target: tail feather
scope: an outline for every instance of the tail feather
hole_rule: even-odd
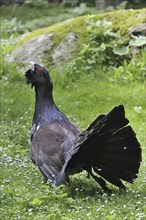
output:
[[[136,167],[131,167],[128,165],[125,167],[124,168],[121,164],[119,165],[114,163],[102,162],[104,163],[100,166],[101,168],[101,170],[111,170],[115,175],[117,177],[124,180],[129,182],[136,178],[137,168],[138,164],[136,164]]]
[[[98,123],[96,127],[95,125],[95,132],[98,131],[100,131],[100,135],[102,135],[111,132],[109,133],[113,133],[125,126],[129,123],[129,121],[126,117],[125,119],[125,113],[124,108],[122,105],[118,107],[115,107],[112,111],[107,114],[101,122],[102,123]]]
[[[115,185],[116,186],[120,187],[121,188],[125,188],[125,187],[121,180],[116,176],[114,172],[111,172],[113,171],[109,169],[98,171],[95,169],[94,169],[96,173],[103,177],[105,179],[109,182]]]
[[[131,126],[127,126],[129,122],[127,118],[125,118],[125,112],[123,106],[118,106],[106,115],[102,115],[97,118],[88,128],[85,132],[81,133],[70,152],[72,156],[67,164],[66,171],[68,171],[73,168],[77,166],[82,166],[83,169],[89,170],[93,169],[97,174],[101,176],[106,180],[115,185],[123,188],[124,186],[121,180],[124,180],[128,182],[132,183],[137,176],[141,160],[141,150],[140,145],[133,130]]]
[[[111,162],[118,164],[120,164],[124,167],[131,164],[134,164],[138,161],[136,156],[135,154],[133,159],[133,156],[130,155],[128,158],[126,154],[126,158],[123,154],[118,155],[110,154],[104,155],[106,154],[101,154],[100,157],[99,162],[100,160],[100,163],[104,161]]]
[[[116,131],[116,132],[106,136],[105,137],[103,141],[103,144],[105,144],[105,147],[111,147],[109,146],[115,147],[113,146],[117,147],[117,144],[121,146],[122,145],[126,145],[127,143],[128,147],[128,148],[137,149],[137,146],[139,146],[139,144],[136,139],[134,131],[133,131],[131,126],[127,126],[127,127],[122,128]]]
[[[118,155],[118,154],[122,155],[126,155],[128,157],[133,155],[133,160],[135,156],[137,159],[137,155],[139,155],[141,151],[140,150],[139,148],[134,150],[131,149],[133,148],[129,148],[122,146],[116,147],[112,147],[104,148],[104,145],[103,148],[102,155],[107,154],[112,155],[110,154]],[[139,158],[138,159],[139,161]]]

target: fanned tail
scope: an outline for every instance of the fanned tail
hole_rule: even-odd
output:
[[[97,118],[84,132],[79,135],[72,149],[70,150],[68,158],[69,158],[65,165],[65,172],[70,172],[70,170],[76,170],[77,167],[87,170],[91,175],[105,190],[107,189],[105,180],[120,188],[124,188],[124,185],[121,180],[123,180],[132,183],[137,176],[141,160],[141,150],[140,145],[133,130],[131,126],[127,126],[129,122],[125,115],[124,107],[121,105],[116,107],[106,115],[102,115]],[[101,176],[100,178],[95,175],[96,174]]]

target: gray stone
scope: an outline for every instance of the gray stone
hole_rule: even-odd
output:
[[[53,45],[52,36],[54,35],[51,33],[47,34],[45,34],[38,36],[34,37],[27,41],[19,47],[13,50],[13,52],[7,57],[7,61],[10,62],[14,62],[19,63],[23,62],[24,63],[31,61],[33,61],[37,63],[42,63],[43,61],[44,54],[49,51],[50,51]]]
[[[61,71],[61,63],[62,63],[68,60],[72,57],[72,53],[75,48],[76,48],[76,44],[79,38],[75,33],[68,33],[66,37],[64,39],[58,46],[54,51],[52,55],[53,60],[56,65],[59,71],[60,69]]]
[[[129,32],[134,35],[136,35],[140,33],[145,34],[146,36],[146,23],[139,23],[141,24],[137,24],[129,28]]]
[[[52,58],[53,62],[54,63],[56,68],[60,71],[62,70],[62,63],[68,60],[72,57],[72,53],[74,49],[75,49],[77,44],[76,44],[79,38],[78,37],[75,33],[68,33],[61,43],[52,51],[53,41],[53,33],[48,33],[50,34],[44,34],[39,36],[33,37],[29,40],[27,41],[19,47],[13,50],[13,52],[5,59],[9,62],[22,63],[27,63],[30,61],[41,64],[42,66],[45,54],[47,54],[51,53]]]

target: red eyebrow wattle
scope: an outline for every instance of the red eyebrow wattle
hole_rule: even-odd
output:
[[[38,70],[39,72],[43,72],[43,68],[38,68]]]

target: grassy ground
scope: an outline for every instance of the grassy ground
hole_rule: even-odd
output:
[[[54,97],[59,108],[73,121],[83,130],[92,122],[97,115],[106,113],[116,105],[123,104],[125,107],[126,115],[135,131],[143,149],[143,161],[141,165],[139,174],[134,184],[126,184],[127,188],[126,192],[120,191],[115,187],[109,184],[113,192],[110,196],[101,191],[100,187],[91,179],[86,179],[87,173],[78,174],[72,177],[70,185],[57,188],[44,184],[43,179],[40,173],[30,160],[29,151],[29,134],[34,108],[34,92],[30,87],[26,85],[24,78],[24,72],[13,65],[4,63],[4,72],[1,79],[1,100],[0,153],[1,191],[0,196],[1,200],[0,219],[5,220],[12,220],[16,219],[24,220],[29,219],[42,220],[75,220],[86,219],[91,220],[95,219],[106,220],[145,220],[145,207],[144,202],[146,193],[145,182],[145,147],[146,143],[145,138],[145,87],[144,78],[141,80],[124,81],[121,79],[114,78],[114,71],[109,69],[107,72],[94,70],[94,74],[85,75],[81,75],[79,79],[72,80],[70,74],[60,75],[55,72],[50,72],[54,82]],[[139,67],[134,63],[129,71],[134,72],[141,71]],[[9,8],[5,8],[2,12],[5,18],[10,16]],[[5,48],[4,54],[8,48]],[[29,17],[31,13],[26,15]]]
[[[46,7],[30,7],[26,5],[21,5],[17,6],[14,11],[14,6],[10,5],[11,6],[2,6],[1,9],[1,15],[2,23],[1,21],[2,31],[2,35],[6,37],[7,36],[18,36],[18,33],[23,33],[38,29],[42,27],[47,27],[55,23],[58,23],[65,20],[78,16],[86,14],[92,14],[92,13],[96,14],[97,10],[95,8],[91,8],[85,7],[83,11],[82,8],[78,7],[73,9],[71,8],[65,8],[61,6],[53,6],[49,5]]]
[[[72,177],[70,186],[63,186],[59,188],[52,188],[52,186],[43,184],[43,179],[37,168],[34,167],[29,158],[29,145],[28,140],[34,106],[34,91],[29,88],[25,83],[23,73],[16,70],[15,73],[10,72],[7,76],[2,78],[1,95],[1,101],[3,104],[2,110],[1,137],[1,171],[2,175],[1,184],[1,219],[49,219],[70,219],[74,220],[79,219],[116,219],[121,220],[125,219],[132,220],[144,219],[145,213],[144,198],[145,194],[144,179],[145,172],[144,161],[141,166],[139,176],[133,185],[127,184],[127,192],[120,192],[117,188],[109,185],[113,192],[112,196],[101,192],[100,187],[91,179],[86,179],[86,173],[76,175]],[[84,129],[97,115],[108,112],[114,105],[124,104],[127,117],[129,118],[144,151],[144,107],[144,82],[132,82],[128,84],[120,82],[113,82],[110,75],[105,75],[101,77],[101,72],[97,78],[91,75],[86,77],[82,77],[74,83],[70,81],[66,84],[65,77],[56,74],[52,75],[54,83],[54,96],[57,104],[63,112],[82,129]]]

